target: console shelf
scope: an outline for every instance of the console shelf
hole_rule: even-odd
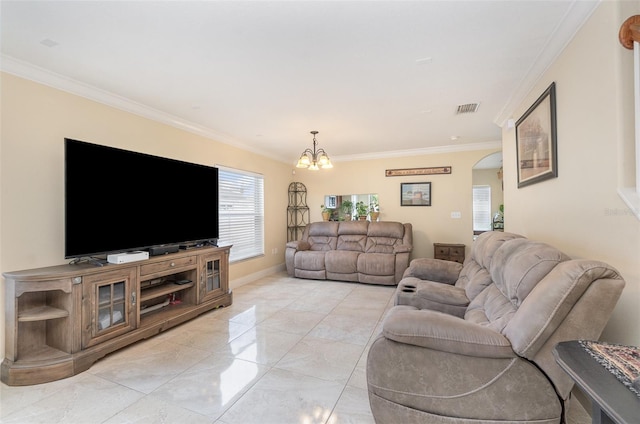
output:
[[[180,285],[175,283],[169,283],[154,287],[141,291],[141,295],[140,300],[142,302],[175,293],[180,291],[189,289],[195,286],[195,283],[192,282],[190,283]]]
[[[18,322],[40,321],[45,320],[68,317],[70,312],[60,309],[45,305],[44,305],[20,312],[18,318]]]
[[[228,256],[231,246],[195,248],[127,264],[109,264],[101,268],[88,264],[65,265],[5,273],[6,327],[5,358],[0,367],[0,379],[7,385],[30,385],[53,381],[72,376],[90,368],[94,362],[112,352],[137,341],[152,336],[213,309],[231,305],[232,294],[228,286]]]

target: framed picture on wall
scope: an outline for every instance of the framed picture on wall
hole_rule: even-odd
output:
[[[419,183],[401,183],[401,206],[431,206],[431,182],[421,182]]]
[[[518,187],[519,188],[552,178],[557,177],[556,105],[555,83],[552,83],[516,123],[516,140]]]

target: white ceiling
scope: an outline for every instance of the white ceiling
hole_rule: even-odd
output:
[[[318,130],[317,141],[337,163],[341,160],[499,145],[502,126],[517,105],[598,4],[598,0],[414,1],[3,1],[0,6],[2,70],[83,94],[147,116],[292,163],[312,144],[311,130]],[[480,103],[478,112],[456,115],[458,105]]]

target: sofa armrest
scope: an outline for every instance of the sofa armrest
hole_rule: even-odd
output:
[[[408,306],[396,306],[390,310],[384,320],[382,333],[386,338],[400,343],[413,345],[450,353],[477,357],[502,358],[512,358],[517,356],[514,352],[509,341],[504,335],[489,328],[463,319],[458,317],[430,310],[421,310]]]
[[[393,253],[407,253],[412,251],[412,247],[411,245],[401,244],[400,245],[396,245],[395,244]]]
[[[303,241],[302,240],[298,241],[291,241],[286,243],[286,248],[291,248],[296,250],[297,251],[309,250],[310,249],[310,245],[307,241]]]
[[[295,274],[295,267],[294,263],[295,259],[295,256],[298,251],[303,251],[310,250],[311,247],[308,241],[300,240],[298,241],[290,241],[286,243],[285,248],[285,263],[288,275],[294,278]]]
[[[405,272],[403,277],[415,277],[420,279],[449,284],[455,284],[458,279],[463,266],[462,264],[456,262],[429,258],[419,258],[411,261],[409,266]]]

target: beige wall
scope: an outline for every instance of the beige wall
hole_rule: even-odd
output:
[[[506,219],[506,230],[518,233],[550,243],[574,257],[598,259],[609,263],[618,269],[626,280],[627,285],[612,318],[603,335],[604,340],[620,343],[640,345],[640,227],[640,221],[634,217],[618,195],[617,190],[628,177],[628,164],[624,164],[633,136],[632,53],[622,48],[618,40],[618,32],[621,24],[629,16],[640,13],[640,1],[627,2],[603,2],[514,114],[516,121],[545,89],[555,80],[557,98],[558,178],[517,189],[516,178],[515,130],[505,128],[503,132],[503,145]]]
[[[58,90],[7,74],[2,73],[0,106],[2,110],[0,172],[1,191],[0,228],[0,271],[5,272],[64,263],[64,162],[63,139],[67,137],[207,165],[217,164],[264,174],[265,185],[265,220],[282,225],[267,225],[265,229],[265,256],[231,265],[230,273],[231,281],[256,273],[281,266],[284,261],[283,247],[286,242],[285,215],[290,169],[286,164],[245,151]],[[145,214],[162,205],[133,205],[129,219],[145,219]],[[4,353],[4,290],[0,290],[0,352]],[[198,199],[185,199],[185,204],[196,207]],[[272,248],[278,248],[277,254],[272,254]]]
[[[320,206],[324,201],[324,195],[358,194],[375,193],[379,194],[380,220],[406,222],[413,224],[414,249],[411,257],[433,257],[433,243],[465,243],[469,247],[473,239],[472,220],[472,167],[480,159],[496,150],[485,150],[434,154],[418,156],[361,161],[337,162],[332,170],[311,171],[295,169],[294,181],[299,181],[306,185],[308,191],[307,200],[311,215],[311,221],[318,221],[322,219]],[[408,206],[400,206],[400,184],[408,182],[431,182],[432,206],[428,207]],[[440,167],[452,166],[452,174],[403,177],[385,177],[385,169],[431,167]],[[461,219],[451,218],[451,212],[461,212]]]

